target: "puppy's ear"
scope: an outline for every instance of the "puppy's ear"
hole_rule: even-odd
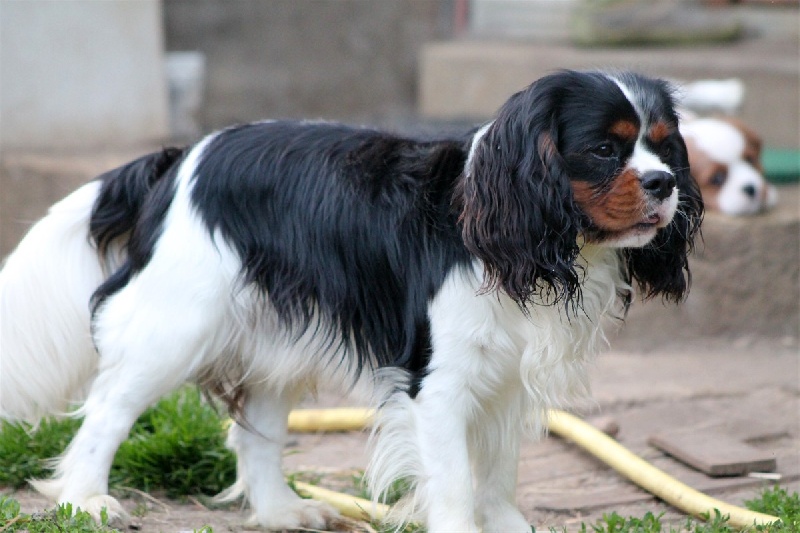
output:
[[[574,202],[571,188],[558,147],[557,94],[559,86],[552,78],[544,78],[509,99],[500,110],[495,121],[475,135],[461,185],[460,219],[463,239],[469,251],[483,262],[485,271],[484,290],[502,289],[522,308],[537,294],[546,295],[549,301],[555,302],[562,298],[572,299],[579,291],[579,278],[574,265],[579,252],[577,240],[580,227],[579,212]]]
[[[678,209],[670,225],[660,230],[652,241],[643,248],[628,249],[624,252],[627,271],[645,299],[661,295],[665,300],[678,302],[684,298],[690,286],[691,274],[688,263],[688,256],[694,248],[694,240],[699,237],[699,231],[704,211],[704,207],[699,188],[690,173],[685,144],[681,141],[679,150],[672,155],[677,159],[671,166],[674,170],[678,192]]]

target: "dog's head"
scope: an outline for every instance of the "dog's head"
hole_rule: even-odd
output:
[[[729,117],[707,117],[682,121],[680,129],[687,146],[691,171],[698,183],[707,208],[735,216],[755,214],[774,206],[777,201],[777,191],[764,178],[760,161],[762,141],[756,132],[740,121]]]
[[[670,87],[666,82],[628,73],[614,74],[566,71],[545,77],[510,98],[501,108],[495,120],[475,133],[461,186],[462,235],[469,250],[485,264],[486,288],[500,288],[523,307],[539,294],[548,293],[554,298],[580,299],[580,275],[575,265],[583,243],[621,249],[626,276],[637,283],[645,297],[660,295],[673,300],[681,299],[689,286],[687,258],[703,212],[699,191],[689,172],[686,148],[680,133]]]

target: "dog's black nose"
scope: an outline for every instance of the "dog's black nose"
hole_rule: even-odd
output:
[[[744,194],[750,198],[755,198],[757,192],[755,186],[751,184],[747,184],[749,185],[744,186],[742,190]]]
[[[643,174],[640,179],[643,188],[650,194],[660,201],[670,196],[676,184],[676,181],[673,175],[665,171],[648,171]]]

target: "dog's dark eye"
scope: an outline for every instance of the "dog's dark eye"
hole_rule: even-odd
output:
[[[717,170],[712,175],[709,181],[711,185],[718,186],[722,186],[725,182],[727,178],[727,172],[724,170]]]
[[[672,148],[669,143],[666,143],[662,144],[659,151],[662,158],[669,158],[672,154]]]
[[[615,152],[613,144],[609,142],[605,142],[592,148],[591,153],[599,157],[604,158],[608,158],[613,156]]]

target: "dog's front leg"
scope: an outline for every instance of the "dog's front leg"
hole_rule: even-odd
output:
[[[479,531],[475,523],[474,496],[467,441],[468,400],[464,391],[446,391],[432,385],[430,375],[425,387],[416,399],[416,428],[423,473],[419,481],[417,497],[426,514],[426,523],[429,533],[452,532],[475,533]]]
[[[476,502],[478,519],[481,524],[483,533],[530,533],[531,527],[516,505],[516,495],[519,453],[521,436],[521,424],[517,423],[519,409],[508,406],[499,412],[493,411],[485,412],[474,424],[470,440],[470,455],[473,467],[476,487]]]

